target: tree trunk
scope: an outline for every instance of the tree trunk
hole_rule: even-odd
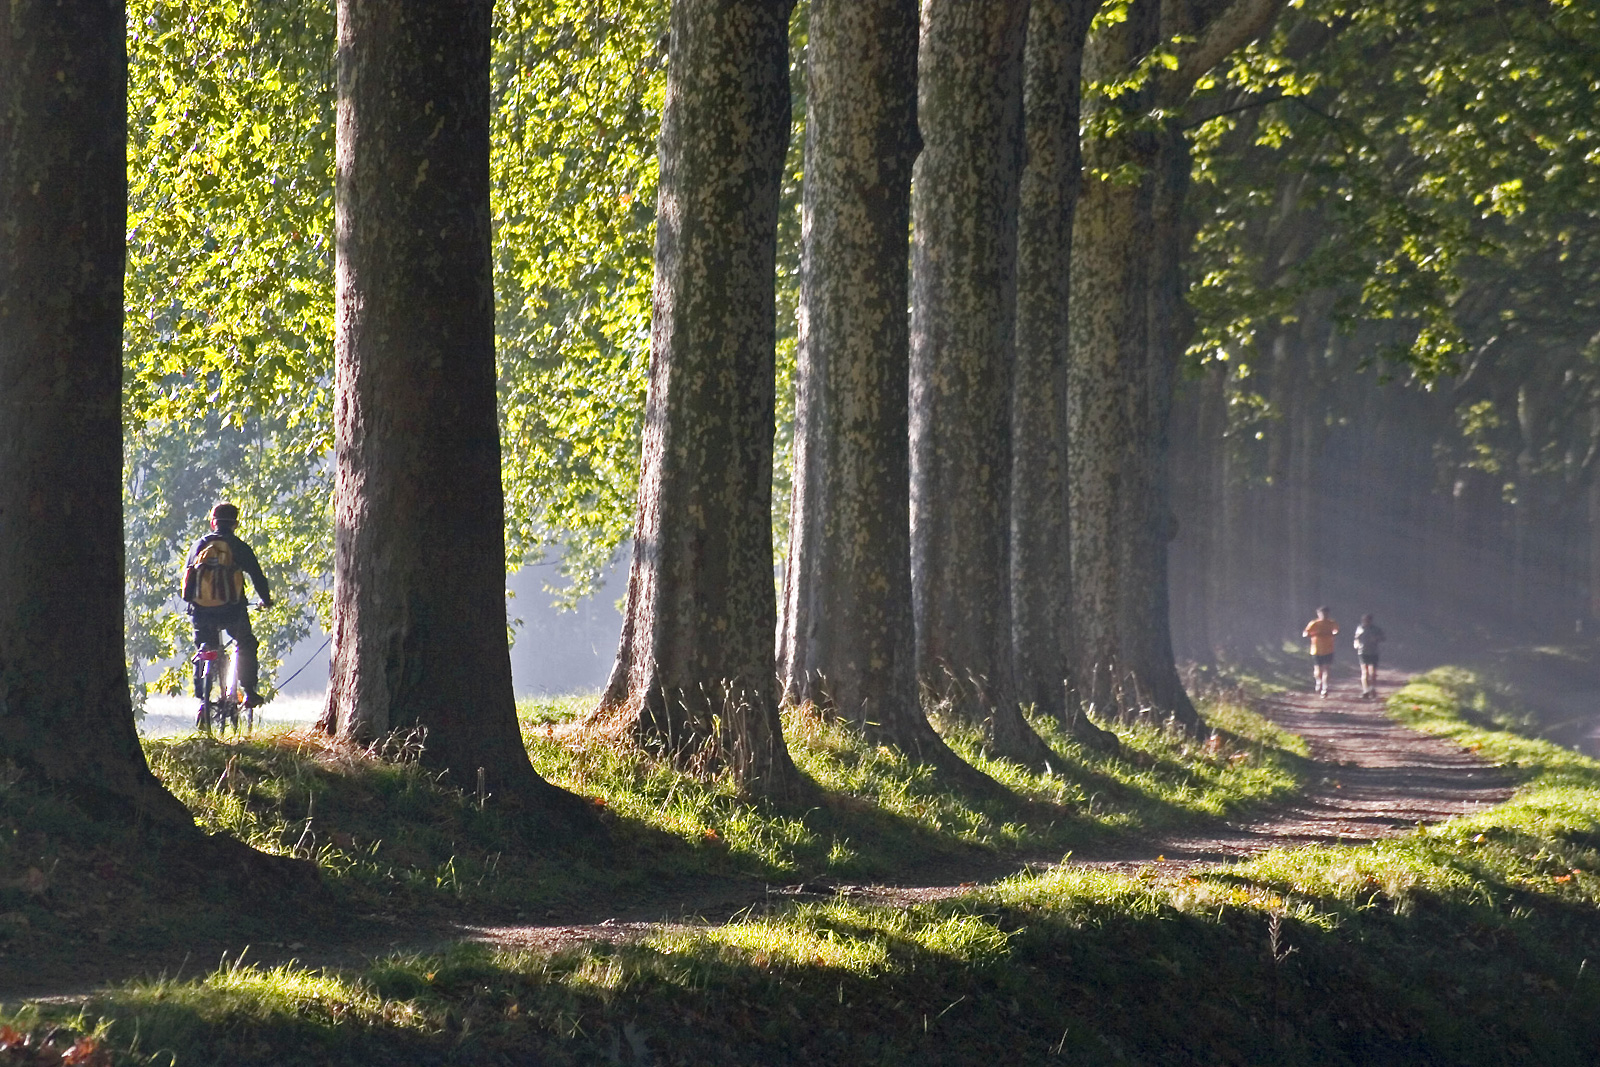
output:
[[[1095,109],[1117,108],[1122,126],[1085,144],[1087,178],[1074,229],[1069,375],[1069,464],[1075,618],[1079,631],[1080,676],[1094,706],[1121,714],[1154,710],[1194,728],[1200,723],[1173,667],[1166,575],[1166,546],[1172,535],[1166,453],[1176,361],[1171,352],[1188,334],[1178,284],[1187,157],[1179,129],[1170,123],[1160,135],[1149,128],[1147,116],[1156,106],[1176,116],[1199,77],[1270,25],[1283,0],[1236,0],[1220,6],[1175,0],[1132,0],[1124,21],[1104,27],[1090,43],[1086,64],[1090,77],[1102,84],[1125,83],[1115,95],[1098,98]],[[1131,77],[1163,38],[1177,44],[1176,67],[1140,80]]]
[[[1058,718],[1083,740],[1103,745],[1112,737],[1081,715],[1071,677],[1073,648],[1066,458],[1066,375],[1072,220],[1080,183],[1079,124],[1082,55],[1089,24],[1100,0],[1034,0],[1029,13],[1024,72],[1025,165],[1021,174],[1018,225],[1016,353],[1012,398],[1012,453],[1010,519],[1010,561],[1012,662],[1019,701]]]
[[[1199,729],[1200,719],[1177,674],[1171,635],[1169,591],[1169,546],[1177,531],[1172,505],[1170,435],[1177,372],[1192,329],[1192,318],[1183,299],[1181,257],[1186,237],[1182,210],[1189,180],[1190,156],[1182,132],[1173,124],[1161,133],[1154,162],[1148,303],[1148,340],[1142,392],[1136,380],[1131,461],[1125,504],[1128,513],[1125,542],[1127,557],[1120,620],[1122,670],[1134,687],[1141,707],[1149,707],[1190,729]]]
[[[70,5],[17,0],[0,20],[0,300],[0,764],[20,769],[24,781],[71,798],[91,818],[149,828],[176,845],[166,866],[180,881],[219,872],[243,889],[311,888],[316,868],[305,862],[265,856],[225,834],[204,836],[188,810],[151,775],[135,730],[124,649],[125,572],[122,515],[122,372],[123,279],[126,238],[126,15],[121,0],[92,0]]]
[[[911,594],[907,398],[909,345],[907,276],[911,171],[920,144],[915,121],[918,13],[916,0],[812,0],[807,51],[807,123],[796,430],[791,532],[780,635],[780,667],[787,701],[814,705],[919,759],[945,768],[957,777],[994,784],[961,761],[935,733],[920,705],[915,669]]]
[[[497,416],[489,212],[490,0],[340,0],[336,209],[336,549],[331,680],[324,727],[362,743],[392,730],[425,730],[423,761],[469,789],[483,776],[497,802],[574,814],[583,810],[576,799],[541,780],[527,759],[515,713],[504,607],[504,512]]]
[[[1587,618],[1591,621],[1600,620],[1600,478],[1592,478],[1587,490]],[[1459,532],[1459,524],[1452,524],[1452,529]],[[1462,554],[1458,549],[1453,555],[1458,559]],[[1457,492],[1455,500],[1461,496]]]
[[[776,620],[770,511],[775,377],[775,256],[780,179],[791,125],[787,33],[792,0],[675,0],[671,12],[667,102],[661,132],[652,352],[636,530],[624,625],[618,657],[596,716],[628,730],[639,742],[688,766],[726,766],[743,789],[781,799],[799,797],[803,784],[782,740],[774,662]]]
[[[141,816],[171,828],[195,830],[191,815],[149,772],[135,730],[123,647],[124,575],[121,504],[122,289],[126,222],[125,27],[123,3],[105,0],[68,5],[21,0],[0,19],[0,249],[0,761],[15,762],[31,780],[73,794],[92,814],[117,820]]]
[[[983,727],[996,754],[1041,767],[1051,754],[1021,714],[1012,675],[1009,542],[1010,474],[1010,388],[1015,339],[1016,217],[1021,155],[1021,71],[1027,0],[928,0],[923,9],[918,106],[924,149],[917,162],[913,201],[913,293],[910,400],[912,567],[919,684],[954,717]]]
[[[1135,710],[1139,696],[1122,683],[1121,596],[1125,581],[1128,509],[1130,466],[1144,444],[1135,438],[1136,412],[1145,405],[1148,337],[1149,251],[1152,239],[1151,178],[1156,153],[1155,134],[1136,126],[1112,136],[1089,139],[1084,146],[1086,173],[1074,225],[1068,389],[1071,559],[1080,692],[1085,703],[1104,716]],[[1157,42],[1159,5],[1155,0],[1134,0],[1124,21],[1105,28],[1091,41],[1086,75],[1101,82],[1124,78]],[[1151,90],[1129,90],[1113,101],[1097,100],[1096,110],[1115,105],[1128,115],[1144,112]],[[1138,179],[1113,181],[1107,175],[1130,170]]]

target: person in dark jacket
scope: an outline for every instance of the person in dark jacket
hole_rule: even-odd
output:
[[[211,532],[199,538],[186,557],[183,595],[193,622],[195,646],[220,647],[220,635],[224,630],[237,644],[240,682],[245,690],[248,707],[258,707],[264,702],[258,691],[258,640],[253,633],[242,578],[247,575],[264,608],[272,605],[269,585],[253,549],[236,535],[239,513],[237,506],[223,501],[210,510]],[[196,698],[202,699],[202,664],[195,664],[194,686]]]
[[[1376,681],[1382,643],[1387,639],[1382,629],[1375,624],[1372,614],[1364,614],[1354,634],[1354,646],[1361,668],[1362,699],[1371,699],[1377,696]]]

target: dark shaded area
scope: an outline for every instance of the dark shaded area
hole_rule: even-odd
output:
[[[334,1024],[316,1007],[297,1017],[217,1026],[189,1002],[89,1005],[114,1017],[113,1044],[139,1033],[202,1062],[421,1064],[816,1064],[1129,1063],[1502,1064],[1587,1064],[1600,1038],[1600,984],[1583,976],[1578,963],[1600,951],[1600,924],[1590,907],[1566,907],[1498,886],[1522,911],[1420,898],[1400,916],[1378,890],[1337,911],[1341,923],[1334,931],[1252,910],[1202,917],[1163,907],[1142,916],[1124,913],[1081,925],[1067,914],[1024,908],[987,911],[985,918],[1008,936],[1003,948],[976,958],[942,952],[848,913],[804,917],[801,924],[816,936],[871,937],[883,943],[889,962],[872,976],[747,950],[599,945],[515,964],[464,948],[440,957],[383,961],[360,974],[364,985],[411,1008],[408,1025]],[[610,967],[626,976],[615,989],[573,979],[581,971]]]

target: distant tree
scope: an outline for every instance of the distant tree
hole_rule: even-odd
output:
[[[128,208],[124,338],[124,507],[128,568],[127,641],[131,667],[177,658],[159,680],[144,679],[152,691],[187,692],[189,671],[182,657],[192,638],[184,614],[171,610],[176,570],[218,499],[234,500],[274,587],[274,606],[254,615],[265,692],[284,655],[329,615],[332,550],[331,494],[333,293],[334,17],[332,6],[290,0],[269,4],[220,4],[202,0],[128,0]]]
[[[953,716],[985,728],[995,753],[1038,766],[1052,756],[1021,714],[1012,673],[1009,549],[1011,464],[1010,413],[1015,323],[1017,202],[1022,153],[1022,62],[1028,4],[1023,0],[928,0],[923,9],[917,116],[925,145],[915,169],[910,415],[911,459],[912,568],[919,682]]]
[[[470,789],[481,772],[499,802],[537,810],[581,811],[575,798],[541,780],[527,759],[515,713],[504,607],[504,517],[496,401],[489,211],[490,0],[340,0],[339,21],[339,151],[336,194],[336,393],[335,580],[331,680],[323,727],[362,742],[396,729],[425,729],[424,760]]]
[[[1566,630],[1591,610],[1584,587],[1600,569],[1591,491],[1600,468],[1600,317],[1600,182],[1596,182],[1594,86],[1600,7],[1542,0],[1462,0],[1442,20],[1425,0],[1368,5],[1346,0],[1292,6],[1267,38],[1232,62],[1186,107],[1195,159],[1190,215],[1199,226],[1186,271],[1199,328],[1188,355],[1208,362],[1204,384],[1185,398],[1186,436],[1173,454],[1197,459],[1204,490],[1182,502],[1180,611],[1188,643],[1278,640],[1302,626],[1309,607],[1330,596],[1351,610],[1352,589],[1381,617],[1410,616],[1418,630],[1449,633],[1460,618],[1487,618],[1522,635]]]
[[[1072,225],[1081,178],[1079,135],[1082,54],[1091,19],[1102,0],[1034,0],[1030,8],[1025,58],[1024,111],[1026,154],[1019,196],[1017,330],[1011,418],[1012,441],[1010,578],[1012,656],[1019,700],[1066,722],[1083,738],[1103,744],[1111,737],[1081,716],[1072,679],[1074,648],[1067,467],[1067,344]]]
[[[652,348],[637,519],[624,625],[616,663],[596,716],[682,764],[726,768],[745,791],[780,798],[799,796],[803,785],[782,738],[775,678],[776,602],[772,570],[771,482],[774,417],[774,273],[779,192],[790,127],[788,28],[792,0],[676,0],[671,13],[667,100],[661,131]]]
[[[779,647],[786,700],[814,705],[919,758],[967,778],[977,775],[940,740],[921,707],[915,671],[911,592],[907,399],[909,344],[907,260],[912,166],[920,143],[915,124],[918,6],[915,0],[812,0],[806,58],[806,129],[801,302],[792,506]]]

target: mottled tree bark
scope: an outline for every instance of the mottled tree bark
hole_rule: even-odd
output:
[[[652,351],[637,522],[623,633],[616,663],[596,715],[624,728],[647,747],[694,766],[726,766],[745,790],[778,798],[798,797],[803,784],[782,740],[774,666],[776,618],[770,513],[775,376],[774,272],[780,178],[790,130],[787,29],[792,0],[675,0],[671,12],[667,99],[661,133]]]
[[[1187,239],[1183,218],[1183,203],[1189,180],[1190,157],[1186,140],[1175,125],[1160,133],[1153,167],[1147,349],[1141,398],[1137,379],[1134,384],[1133,444],[1125,487],[1125,561],[1120,623],[1120,665],[1140,706],[1158,709],[1186,727],[1197,728],[1201,721],[1178,676],[1171,638],[1168,546],[1177,532],[1172,503],[1170,468],[1170,435],[1177,370],[1192,331],[1192,319],[1183,300],[1181,258]]]
[[[143,817],[172,828],[195,830],[191,814],[150,774],[136,735],[124,655],[121,415],[123,283],[126,208],[125,7],[119,0],[90,0],[72,5],[20,0],[0,16],[0,290],[0,762],[12,762],[38,783],[72,793],[94,814],[112,818]]]
[[[913,203],[914,226],[910,425],[911,457],[912,570],[919,680],[932,699],[947,706],[951,715],[984,726],[997,754],[1040,766],[1051,754],[1020,712],[1012,673],[1009,544],[1010,473],[1010,401],[1015,331],[1016,217],[1021,155],[1021,70],[1027,0],[927,0],[923,8],[918,107],[924,149],[917,162]]]
[[[1072,220],[1080,184],[1079,121],[1082,53],[1090,21],[1101,0],[1033,0],[1029,15],[1025,61],[1024,101],[1026,162],[1021,176],[1018,227],[1016,357],[1012,399],[1012,460],[1010,518],[1010,559],[1012,659],[1018,699],[1060,719],[1080,738],[1102,745],[1113,739],[1081,714],[1071,677],[1073,648],[1067,482],[1066,375]]]
[[[1127,582],[1130,467],[1143,444],[1134,437],[1137,418],[1145,404],[1148,336],[1149,249],[1152,235],[1151,172],[1157,150],[1153,133],[1135,126],[1115,136],[1090,139],[1084,145],[1086,173],[1075,219],[1071,277],[1072,308],[1068,381],[1070,511],[1073,612],[1077,638],[1077,677],[1083,701],[1101,715],[1120,715],[1136,706],[1138,696],[1125,683],[1121,627],[1123,584]],[[1134,0],[1126,19],[1097,33],[1088,51],[1086,76],[1100,82],[1125,77],[1159,39],[1159,0]],[[1116,106],[1133,115],[1147,110],[1153,89],[1129,90],[1113,101],[1098,99],[1090,107]],[[1108,178],[1117,172],[1136,175],[1135,180]]]
[[[543,781],[529,763],[515,715],[504,606],[503,500],[497,414],[489,212],[490,0],[340,0],[336,204],[336,549],[331,680],[324,727],[363,743],[396,728],[425,730],[423,761],[471,789],[481,772],[497,802],[573,815],[585,809],[575,798]]]
[[[797,410],[791,531],[779,641],[780,667],[787,701],[810,704],[960,778],[994,784],[960,760],[932,729],[920,704],[915,668],[911,589],[907,399],[909,346],[907,259],[912,165],[920,145],[915,119],[918,18],[917,0],[812,0],[806,60],[807,111]]]

